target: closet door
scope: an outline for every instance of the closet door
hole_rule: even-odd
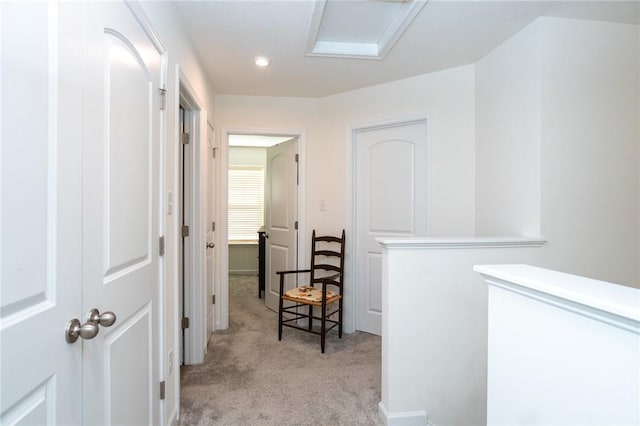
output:
[[[70,319],[81,316],[81,182],[82,127],[78,112],[82,110],[82,52],[74,47],[82,44],[82,8],[65,2],[35,2],[1,1],[0,6],[0,89],[2,97],[0,125],[1,133],[0,278],[0,424],[60,425],[81,423],[82,380],[82,345],[66,343],[65,327]]]
[[[382,333],[382,250],[376,239],[382,237],[426,237],[428,232],[427,124],[425,119],[413,122],[400,123],[384,126],[360,129],[355,132],[356,190],[356,248],[357,314],[356,329],[379,335]]]

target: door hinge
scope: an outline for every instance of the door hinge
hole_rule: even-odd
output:
[[[212,304],[216,305],[215,304],[215,295],[212,295]]]
[[[215,226],[215,222],[212,222],[211,224],[211,228],[212,232],[215,232],[216,227]]]
[[[294,229],[297,230],[298,230],[299,222],[297,221],[295,221],[294,225]]]
[[[216,156],[216,152],[217,148],[215,147],[213,147],[212,150],[212,158],[214,158],[215,160]]]
[[[299,154],[295,154],[295,162],[298,163],[299,161]]]
[[[160,110],[166,110],[167,102],[167,89],[163,87],[158,89],[159,90],[160,98]]]
[[[166,396],[166,383],[165,381],[161,381],[160,384],[160,400],[165,400]]]
[[[181,143],[185,145],[190,143],[190,134],[185,132],[184,131],[181,135]]]
[[[162,256],[165,254],[165,240],[164,236],[160,236],[159,239],[159,255]]]
[[[181,323],[182,329],[188,329],[189,327],[189,318],[187,317],[183,317],[182,320],[182,325]]]
[[[189,226],[187,225],[183,225],[181,231],[183,239],[184,237],[189,237]]]

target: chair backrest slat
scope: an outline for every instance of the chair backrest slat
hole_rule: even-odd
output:
[[[345,249],[345,230],[342,231],[341,237],[329,236],[316,236],[316,231],[313,229],[312,236],[311,259],[311,276],[310,285],[314,285],[323,281],[323,276],[335,275],[336,272],[341,274],[334,279],[329,280],[328,283],[339,288],[342,294],[344,269]]]

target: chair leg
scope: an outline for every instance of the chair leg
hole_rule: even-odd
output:
[[[339,310],[338,315],[339,313],[338,324],[338,330],[339,338],[342,338],[342,334],[343,316],[343,303],[342,298],[341,298],[338,303],[339,303]]]
[[[283,320],[283,300],[281,296],[279,299],[279,307],[278,328],[279,326],[278,333],[278,339],[280,342],[282,338]]]
[[[326,327],[326,297],[323,301],[322,305],[321,326],[321,353],[325,353],[325,349]]]
[[[313,320],[313,306],[311,305],[309,305],[309,309],[308,328],[310,330],[312,330]]]

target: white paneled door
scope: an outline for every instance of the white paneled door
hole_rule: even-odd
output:
[[[267,235],[265,269],[266,278],[265,289],[265,305],[271,309],[277,311],[279,299],[279,277],[276,272],[287,270],[297,269],[297,248],[298,244],[297,215],[298,180],[298,163],[296,158],[298,147],[298,138],[267,148],[267,166],[265,184],[265,228]],[[295,288],[295,276],[291,273],[287,278],[287,288]]]
[[[81,54],[69,47],[82,40],[82,12],[64,3],[1,1],[0,6],[1,145],[0,306],[0,425],[73,425],[81,423],[81,400],[82,346],[65,343],[64,329],[68,320],[81,315],[81,225],[82,171],[81,167],[82,135],[78,120],[82,109],[82,90],[76,83],[82,80]]]
[[[159,314],[160,269],[158,248],[159,212],[160,90],[162,86],[164,51],[147,30],[142,13],[122,2],[1,2],[2,29],[2,189],[0,326],[2,351],[1,424],[79,424],[160,425],[159,386]],[[75,317],[83,325],[76,342],[68,342],[65,326]],[[110,326],[108,311],[116,313],[117,321]],[[87,315],[96,308],[92,321]]]
[[[163,48],[154,43],[153,35],[141,23],[141,16],[136,16],[124,3],[94,2],[88,6],[86,45],[87,49],[84,127],[83,178],[83,312],[96,307],[100,312],[113,311],[118,317],[116,324],[101,331],[95,339],[84,341],[83,381],[84,397],[84,420],[86,424],[143,425],[159,425],[159,313],[160,272],[159,251],[159,156],[161,142],[161,90],[163,86]]]
[[[382,249],[375,239],[382,237],[413,237],[428,236],[428,171],[427,126],[426,119],[354,130],[355,179],[356,269],[357,305],[356,312],[356,329],[379,335],[381,334],[382,301]]]

